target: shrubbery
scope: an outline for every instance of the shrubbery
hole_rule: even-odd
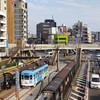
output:
[[[10,63],[5,66],[5,68],[10,68],[8,67],[16,66],[16,62],[12,62],[14,63]]]

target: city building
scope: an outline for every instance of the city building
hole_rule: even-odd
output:
[[[6,48],[7,44],[6,46],[7,42],[7,22],[6,18],[7,18],[6,12],[7,6],[7,1],[5,0],[0,0],[0,57],[3,56],[5,56],[6,52]]]
[[[90,32],[88,35],[88,43],[92,43],[92,36]]]
[[[38,24],[37,25],[37,38],[40,39],[41,43],[48,43],[49,29],[49,28],[54,27],[56,27],[56,22],[52,19],[46,19],[45,21]]]
[[[65,24],[62,24],[62,26],[58,26],[58,28],[59,34],[66,33],[67,32]]]
[[[96,34],[91,34],[91,39],[92,37],[91,43],[95,43],[96,41]]]
[[[100,32],[96,32],[96,42],[100,42]]]
[[[14,0],[7,0],[7,29],[8,39],[8,43],[15,43],[15,20],[14,7]]]
[[[28,32],[28,15],[27,4],[25,0],[16,0],[15,3],[15,41],[19,38],[21,38],[22,36],[25,41],[26,42],[27,42]]]
[[[48,44],[53,44],[54,39],[54,35],[58,33],[58,27],[53,27],[49,28],[49,33],[48,40]]]
[[[54,44],[68,44],[68,36],[67,35],[55,34],[54,37]]]
[[[90,42],[90,40],[87,40],[91,38],[88,38],[88,34],[91,34],[90,28],[88,28],[88,26],[82,22],[81,21],[77,21],[79,22],[75,24],[72,26],[73,31],[72,32],[72,36],[74,37],[78,37],[82,39],[80,40],[84,43],[86,43]]]
[[[74,38],[71,36],[69,36],[68,39],[68,43],[71,44],[81,44],[81,38],[78,37]]]

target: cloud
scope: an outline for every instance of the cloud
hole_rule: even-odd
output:
[[[91,6],[87,5],[86,5],[78,3],[71,1],[72,2],[60,1],[56,1],[56,3],[60,4],[73,6],[76,7],[86,7],[86,8]]]
[[[34,1],[42,3],[48,3],[48,0],[34,0]]]
[[[41,10],[42,10],[46,8],[40,5],[35,5],[32,3],[28,3],[28,7],[32,10],[32,9]]]

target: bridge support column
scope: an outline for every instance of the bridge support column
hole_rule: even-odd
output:
[[[59,51],[57,46],[57,72],[59,72]]]
[[[67,56],[68,56],[69,52],[68,48],[67,50],[64,51],[64,57]]]
[[[81,48],[76,48],[76,60],[75,58],[76,66],[76,70],[80,65],[81,53]]]

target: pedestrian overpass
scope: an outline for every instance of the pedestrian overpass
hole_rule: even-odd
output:
[[[23,51],[32,50],[54,50],[58,49],[61,50],[65,50],[74,49],[81,48],[81,50],[85,50],[83,49],[88,50],[100,50],[100,45],[98,44],[70,44],[64,45],[60,45],[56,44],[58,45],[52,44],[34,44],[28,47],[26,47],[22,49]]]

